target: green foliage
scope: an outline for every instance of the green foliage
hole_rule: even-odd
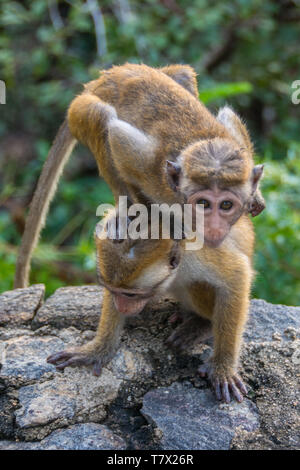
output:
[[[265,298],[274,303],[299,304],[300,300],[300,187],[300,143],[292,142],[285,161],[277,162],[265,160],[265,170],[266,174],[262,188],[267,200],[267,209],[255,221],[257,241],[257,252],[255,265],[258,273],[254,292],[256,297]]]
[[[230,97],[235,95],[239,95],[245,93],[251,93],[253,89],[252,85],[248,82],[237,82],[233,83],[219,84],[209,89],[203,90],[199,92],[199,99],[205,103],[213,102],[218,99],[226,99]]]
[[[299,33],[300,2],[285,0],[233,0],[229,2],[204,0],[98,0],[104,20],[105,31],[95,22],[84,0],[65,1],[61,0],[12,1],[0,0],[0,79],[6,82],[8,104],[0,106],[0,225],[0,291],[11,288],[17,247],[20,240],[19,214],[28,204],[51,142],[71,100],[82,88],[81,84],[98,76],[99,69],[126,62],[143,62],[157,67],[172,63],[188,63],[194,66],[198,74],[200,97],[214,112],[227,102],[238,110],[249,126],[258,154],[267,165],[263,191],[268,208],[254,220],[257,232],[256,279],[254,294],[270,301],[296,304],[299,300],[299,179],[299,108],[291,103],[292,82],[300,78]],[[113,201],[109,189],[97,176],[97,169],[92,157],[80,147],[68,165],[51,209],[51,214],[34,258],[32,282],[45,282],[49,294],[60,285],[90,282],[95,269],[93,231],[97,219],[95,215],[97,204]],[[105,33],[107,52],[99,37]]]

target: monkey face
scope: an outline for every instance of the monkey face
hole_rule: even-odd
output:
[[[97,266],[99,283],[108,289],[112,294],[114,304],[119,313],[126,315],[134,315],[140,313],[148,302],[165,290],[175,277],[180,260],[182,247],[179,241],[168,239],[141,239],[133,240],[129,238],[121,240],[119,239],[102,239],[97,236],[97,229],[95,239],[97,251]]]
[[[214,187],[214,189],[208,189],[196,192],[188,199],[188,203],[192,204],[194,208],[198,204],[203,205],[204,211],[204,243],[211,247],[215,248],[219,246],[228,234],[232,225],[238,220],[245,210],[245,205],[242,201],[242,198],[229,190],[224,190]]]

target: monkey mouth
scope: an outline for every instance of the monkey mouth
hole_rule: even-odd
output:
[[[125,294],[119,293],[114,293],[113,298],[114,304],[118,312],[127,316],[136,315],[140,313],[144,308],[150,299],[150,297],[140,297],[136,295]]]
[[[225,239],[225,235],[224,237],[217,239],[212,239],[204,238],[204,244],[211,248],[218,248],[224,240]]]

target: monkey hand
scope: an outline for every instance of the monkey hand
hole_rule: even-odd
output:
[[[97,342],[92,341],[87,344],[81,347],[76,347],[61,351],[52,355],[47,358],[47,362],[51,364],[55,365],[58,370],[64,370],[65,367],[88,366],[92,366],[93,370],[93,374],[96,376],[100,376],[102,371],[103,366],[107,364],[114,354],[113,350],[102,347]]]
[[[242,380],[237,373],[231,371],[233,370],[228,371],[226,367],[218,366],[213,364],[213,361],[210,361],[199,367],[198,371],[201,377],[209,376],[208,377],[214,389],[217,399],[225,401],[226,403],[230,403],[232,394],[235,399],[239,402],[243,402],[243,395],[247,395],[247,389],[245,385]]]
[[[179,350],[191,349],[195,345],[208,339],[212,334],[211,327],[211,323],[207,320],[200,318],[193,314],[183,321],[180,325],[176,327],[172,334],[167,338],[166,343],[169,346]]]

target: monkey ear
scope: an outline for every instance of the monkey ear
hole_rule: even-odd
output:
[[[254,194],[257,189],[258,185],[259,182],[263,174],[264,166],[263,164],[262,164],[254,166],[252,172],[251,180],[252,186],[252,194]]]
[[[148,136],[138,129],[126,122],[118,119],[111,119],[108,124],[109,141],[113,154],[118,157],[115,161],[116,166],[121,170],[123,166],[125,166],[129,159],[133,161],[134,166],[141,170],[146,170],[145,164],[150,163],[148,159],[154,156],[156,145],[155,139],[150,136]]]
[[[197,85],[196,74],[195,70],[191,67],[187,65],[172,65],[161,68],[162,72],[167,75],[180,85],[187,90],[194,96],[198,98],[198,90]]]
[[[179,182],[179,178],[181,171],[181,167],[178,163],[167,160],[166,165],[167,178],[169,183],[171,187],[175,192],[178,190]]]
[[[231,135],[242,147],[246,147],[248,151],[252,152],[253,148],[247,129],[245,125],[240,118],[229,106],[225,106],[219,110],[218,114],[216,118],[220,123],[224,125],[227,130]]]

